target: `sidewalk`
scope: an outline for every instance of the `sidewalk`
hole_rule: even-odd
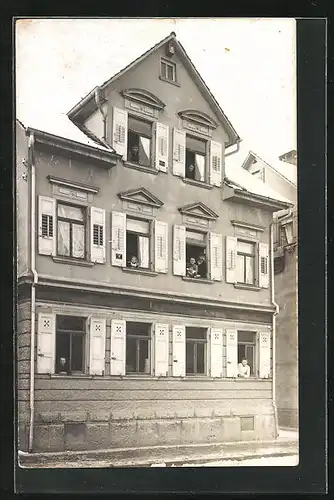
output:
[[[298,456],[298,432],[291,430],[280,430],[278,439],[270,441],[251,441],[229,442],[213,444],[162,446],[135,448],[121,448],[105,450],[31,453],[19,452],[19,463],[21,467],[28,468],[79,468],[90,467],[99,468],[122,467],[142,467],[161,466],[165,467],[178,466],[195,466],[206,465],[210,463],[233,460],[241,461],[266,457],[285,457]]]

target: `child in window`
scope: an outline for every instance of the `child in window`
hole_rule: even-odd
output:
[[[131,259],[128,264],[128,267],[133,268],[138,268],[139,266],[138,258],[136,256],[132,256]]]
[[[191,257],[189,260],[189,263],[186,269],[187,273],[187,277],[194,278],[197,276],[198,272],[198,266],[197,266],[195,258]]]

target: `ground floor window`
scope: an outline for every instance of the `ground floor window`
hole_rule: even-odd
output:
[[[149,374],[151,371],[150,361],[151,343],[151,324],[131,322],[126,322],[126,373]]]
[[[208,274],[207,271],[207,266],[206,249],[207,245],[206,240],[206,234],[204,233],[186,230],[186,276],[190,278],[202,278],[206,279]]]
[[[206,363],[207,341],[207,329],[202,328],[190,327],[186,327],[186,374],[189,375],[202,374],[206,374]]]
[[[85,369],[84,357],[85,353],[85,318],[72,316],[63,316],[57,315],[56,320],[56,373],[65,373],[69,374],[76,373],[82,373]]]
[[[137,268],[148,269],[150,266],[150,224],[148,221],[137,219],[132,219],[127,216],[126,245],[126,253],[127,267],[135,269]]]
[[[242,359],[246,359],[248,364],[250,368],[250,376],[256,376],[256,333],[247,331],[238,331],[238,363],[242,363]]]

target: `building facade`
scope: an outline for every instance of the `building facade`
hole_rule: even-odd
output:
[[[293,150],[280,156],[278,161],[265,161],[254,153],[250,152],[244,163],[243,167],[271,188],[276,190],[294,204],[289,210],[283,210],[274,214],[274,246],[275,300],[279,306],[279,313],[276,320],[277,329],[276,342],[276,385],[278,420],[280,426],[298,428],[298,296],[297,292],[298,240],[297,184],[297,152]]]
[[[68,113],[69,119],[95,143],[95,147],[17,124],[18,274],[17,349],[19,448],[25,451],[54,451],[271,439],[277,434],[274,382],[273,317],[276,311],[272,295],[273,258],[272,213],[290,206],[224,179],[225,149],[237,145],[239,138],[173,33],[110,80],[94,90]],[[251,372],[248,379],[238,377],[237,364],[246,356]]]

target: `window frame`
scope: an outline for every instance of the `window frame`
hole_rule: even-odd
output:
[[[143,267],[137,266],[139,267],[132,270],[149,271],[153,271],[153,247],[152,249],[153,241],[153,222],[151,219],[147,219],[126,214],[125,238],[126,244],[126,254],[127,252],[127,234],[133,234],[137,236],[137,245],[139,236],[148,238],[148,249],[149,253],[148,258],[148,267]],[[138,232],[127,229],[127,220],[135,220],[144,222],[148,223],[149,227],[148,233]],[[128,264],[127,254],[126,257],[126,269],[132,269]],[[137,257],[139,262],[138,255]]]
[[[239,261],[238,256],[240,255],[244,257],[243,260],[243,271],[244,281],[238,281],[237,284],[244,285],[256,286],[256,285],[258,281],[258,272],[256,264],[256,260],[257,244],[255,241],[253,241],[242,238],[237,237],[237,266],[239,266]],[[246,258],[248,257],[252,257],[253,261],[253,280],[251,283],[246,281]],[[253,254],[251,254],[244,252],[240,252],[238,249],[238,242],[250,244],[253,246]],[[238,271],[239,273],[239,268]]]
[[[206,138],[204,138],[186,131],[185,144],[185,163],[184,178],[187,180],[192,180],[200,183],[207,184],[209,179],[209,167],[208,163],[209,159],[209,140]],[[187,176],[187,153],[188,151],[195,154],[195,164],[196,162],[196,154],[204,158],[204,180],[188,177]],[[194,139],[200,142],[204,142],[205,152],[203,152],[191,147],[187,147],[187,138]]]
[[[149,323],[142,321],[126,321],[125,347],[125,376],[148,376],[152,375],[152,369],[153,357],[152,352],[154,344],[152,336],[153,328],[153,323]],[[127,346],[128,338],[135,339],[136,341],[136,371],[129,372],[127,369]],[[149,372],[139,371],[140,342],[144,340],[148,342],[147,350],[149,358]],[[138,325],[142,324],[148,326],[148,335],[138,334],[134,334],[128,333],[128,323],[134,323]]]
[[[128,113],[127,124],[127,162],[136,166],[144,168],[153,169],[154,165],[153,164],[153,160],[155,144],[155,135],[153,129],[154,121],[149,120],[147,117],[143,117],[134,113]],[[140,137],[142,137],[150,140],[150,145],[149,160],[148,164],[143,164],[135,161],[131,159],[129,159],[130,155],[129,136],[130,133],[135,134]],[[150,125],[151,132],[150,135],[143,133],[139,133],[135,131],[130,128],[130,121],[132,118],[140,122],[144,122]]]
[[[76,375],[83,375],[87,374],[87,357],[88,353],[87,348],[87,318],[86,316],[71,314],[62,314],[56,313],[55,340],[55,354],[54,373],[57,375],[63,375],[65,371],[58,371],[57,356],[57,338],[59,333],[69,335],[70,337],[70,347],[69,364],[68,369],[66,373],[67,376]],[[72,342],[72,338],[77,335],[83,336],[82,345],[82,370],[71,370],[72,350],[73,349]],[[58,318],[61,317],[74,318],[78,318],[82,319],[83,323],[83,330],[68,330],[62,329],[58,327]]]
[[[196,339],[196,338],[187,338],[187,329],[194,328],[190,326],[186,326],[185,329],[185,377],[203,377],[208,376],[208,343],[209,345],[208,338],[208,328],[203,327],[194,327],[200,329],[205,331],[205,337]],[[187,345],[191,344],[194,345],[193,357],[194,369],[194,373],[187,372]],[[203,373],[197,371],[197,365],[198,361],[197,354],[198,356],[197,347],[198,343],[204,345],[203,356],[203,364],[204,368]]]
[[[79,262],[87,260],[87,225],[87,207],[83,205],[79,205],[62,201],[57,199],[56,202],[56,253],[57,257],[64,258],[76,260]],[[73,236],[72,235],[72,224],[82,225],[83,229],[84,243],[83,241],[84,250],[83,257],[77,257],[72,255]],[[70,255],[66,255],[59,253],[59,230],[58,223],[59,221],[68,222],[70,226],[69,242],[70,244]],[[72,219],[64,217],[58,215],[58,209],[60,205],[64,206],[68,206],[78,208],[82,211],[83,215],[83,222],[76,219]]]
[[[170,61],[164,58],[160,58],[160,77],[165,81],[173,83],[177,83],[177,66],[175,62],[174,61]],[[168,69],[167,71],[168,66],[172,68],[173,72],[173,79],[168,78]],[[166,68],[166,72],[164,74],[163,68],[164,64]]]
[[[210,266],[209,265],[209,231],[202,230],[191,228],[186,226],[185,235],[185,264],[187,269],[187,246],[188,244],[199,247],[206,251],[203,252],[206,258],[206,277],[192,278],[187,275],[187,271],[184,277],[188,280],[193,280],[195,281],[199,279],[206,280],[210,280],[209,270]],[[202,243],[198,241],[192,240],[189,244],[186,240],[191,240],[191,238],[187,238],[187,232],[197,233],[204,236],[204,242]],[[210,258],[211,260],[211,255]]]

